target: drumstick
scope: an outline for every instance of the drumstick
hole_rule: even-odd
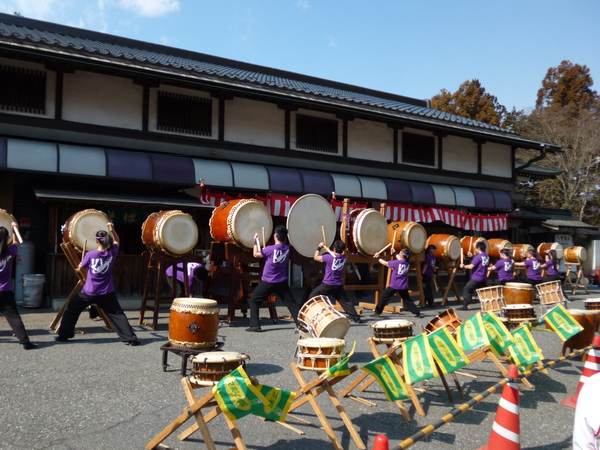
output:
[[[464,265],[464,251],[461,245],[461,249],[460,264],[463,265]]]
[[[388,243],[387,245],[378,252],[376,252],[376,254],[380,254],[382,253],[388,248],[392,245],[392,243]]]
[[[327,244],[326,235],[325,231],[324,226],[321,226],[322,230],[323,242],[326,247]]]
[[[14,234],[16,235],[17,239],[19,244],[23,243],[23,240],[17,227],[15,227],[17,226],[13,227]]]
[[[84,243],[83,247],[81,260],[83,260],[85,256],[87,248],[87,239],[84,239]]]
[[[265,229],[266,228],[262,227],[262,232],[263,244],[264,248],[266,247],[265,234]],[[260,250],[260,246],[259,244],[259,248]]]

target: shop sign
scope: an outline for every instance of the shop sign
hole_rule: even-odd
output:
[[[555,237],[555,241],[560,244],[564,247],[569,247],[574,245],[574,243],[573,236],[569,234],[556,234]]]
[[[105,210],[105,212],[111,221],[116,225],[142,225],[147,218],[149,214],[146,210],[139,208],[117,207]]]

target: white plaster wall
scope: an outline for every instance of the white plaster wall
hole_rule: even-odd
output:
[[[399,151],[398,159],[399,163],[421,167],[438,167],[438,137],[427,131],[407,128],[400,130],[399,131],[398,141]],[[402,160],[402,144],[403,146],[402,133],[404,132],[419,135],[426,136],[434,138],[434,155],[435,161],[434,166],[407,163]]]
[[[443,169],[448,170],[469,173],[477,173],[478,163],[478,157],[477,144],[471,139],[452,136],[443,137]]]
[[[76,71],[74,74],[64,74],[63,119],[69,121],[122,128],[133,129],[142,129],[142,104],[143,88],[129,79],[81,71]]]
[[[44,115],[27,113],[26,112],[8,111],[0,110],[1,112],[18,115],[39,117],[54,118],[56,93],[55,89],[56,83],[56,73],[53,71],[46,70],[44,64],[33,63],[5,58],[0,58],[0,64],[6,66],[30,69],[43,72],[46,72],[46,107]]]
[[[291,113],[290,147],[292,149],[293,149],[310,153],[324,153],[324,152],[315,151],[298,148],[296,142],[297,138],[296,133],[296,116],[297,114],[323,118],[338,121],[338,147],[337,154],[341,156],[343,145],[343,122],[337,118],[334,114],[329,114],[316,111],[299,109],[298,111]],[[325,153],[330,155],[334,155],[334,153]]]
[[[285,148],[285,110],[278,108],[276,104],[239,98],[226,101],[225,106],[225,141],[236,142],[253,145],[266,146],[281,148]]]
[[[511,146],[487,142],[482,147],[482,174],[502,177],[512,177],[511,156]]]
[[[385,124],[380,122],[369,121],[360,119],[348,122],[348,156],[354,158],[358,158],[386,162],[393,162],[393,130]]]

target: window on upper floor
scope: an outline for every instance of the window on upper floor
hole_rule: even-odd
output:
[[[212,132],[212,100],[205,98],[160,91],[158,92],[157,113],[157,130],[174,133],[189,134],[203,136],[211,136]]]
[[[317,117],[298,114],[296,117],[296,148],[329,153],[338,153],[338,121],[334,120]]]
[[[23,68],[6,66],[0,65],[0,110],[10,111],[33,114],[44,115],[46,106],[46,72]]]
[[[402,162],[405,163],[416,164],[430,166],[435,166],[435,138],[431,136],[427,136],[409,133],[402,133]]]

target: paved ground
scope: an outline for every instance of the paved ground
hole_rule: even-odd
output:
[[[180,357],[171,353],[169,357],[170,366],[165,373],[162,368],[160,346],[167,342],[169,309],[164,308],[157,331],[137,324],[137,311],[127,311],[128,316],[143,345],[137,347],[125,346],[113,335],[83,314],[77,326],[85,332],[68,343],[56,343],[48,326],[55,314],[51,309],[24,309],[23,318],[33,340],[41,346],[38,350],[24,351],[8,331],[7,323],[0,318],[0,449],[141,449],[182,412],[187,403],[180,383]],[[550,370],[549,374],[531,377],[534,390],[524,390],[520,395],[521,446],[525,449],[570,449],[574,410],[561,405],[560,401],[576,392],[583,365],[582,361],[568,361]],[[239,317],[233,326],[223,324],[219,332],[219,340],[225,343],[223,350],[250,354],[247,372],[264,384],[292,390],[298,386],[289,365],[293,362],[297,339],[292,321],[281,320],[274,325],[263,311],[263,334],[245,333],[248,319]],[[403,421],[396,405],[388,403],[379,386],[373,385],[361,396],[377,404],[373,408],[349,399],[341,399],[367,448],[372,448],[376,434],[387,434],[391,448],[423,427],[435,421],[463,402],[455,392],[455,404],[450,403],[439,378],[426,385],[439,396],[420,395],[427,416],[421,417],[410,407],[412,422]],[[444,448],[475,449],[487,443],[500,396],[498,392],[412,447],[417,449]],[[252,415],[238,421],[243,436],[249,449],[302,449],[331,448],[324,431],[294,419],[288,422],[307,434],[299,435],[275,423],[265,423]],[[472,397],[499,381],[499,372],[491,362],[473,363],[467,371],[479,378],[459,376],[467,395]],[[352,326],[346,338],[347,343],[357,342],[356,352],[351,361],[359,367],[373,359],[365,340],[373,334],[369,322]],[[327,397],[318,397],[344,448],[357,448]],[[554,333],[535,331],[534,336],[547,360],[559,357],[561,343]],[[208,424],[219,449],[233,448],[233,441],[221,417]],[[174,449],[205,448],[200,435],[196,434],[186,441],[179,441],[173,434],[164,444]],[[600,289],[592,288],[589,296],[580,294],[572,297],[571,308],[582,308],[582,299],[600,296]],[[309,406],[305,405],[295,412],[297,416],[314,423],[319,422]],[[424,309],[425,318],[415,320],[416,324],[426,324],[446,308]],[[474,310],[458,314],[464,319],[473,314]],[[348,384],[355,375],[340,383],[340,388]],[[412,314],[406,313],[399,316],[410,319]],[[286,314],[285,308],[278,308],[281,314]]]

